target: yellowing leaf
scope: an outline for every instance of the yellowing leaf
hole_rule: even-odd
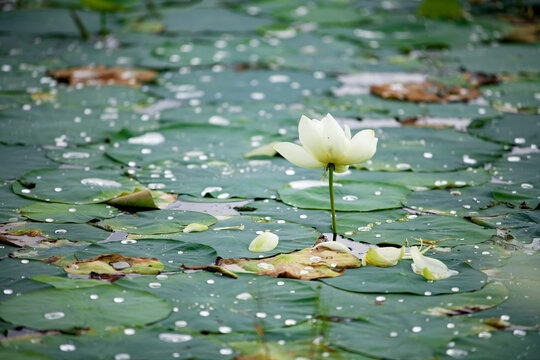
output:
[[[64,270],[69,273],[75,275],[87,275],[91,273],[104,274],[130,273],[147,274],[158,274],[164,269],[164,265],[156,258],[137,257],[127,257],[117,254],[105,254],[81,261],[76,261],[71,264],[64,267]]]
[[[237,272],[241,270],[248,272],[275,277],[282,277],[306,280],[334,277],[340,276],[345,268],[357,268],[361,266],[361,261],[352,254],[321,248],[306,248],[298,251],[286,254],[280,254],[272,257],[261,259],[248,259],[244,258],[234,259],[223,259],[219,260],[218,265]]]

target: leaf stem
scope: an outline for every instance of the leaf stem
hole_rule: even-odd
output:
[[[83,23],[75,11],[76,10],[70,9],[70,15],[80,33],[81,39],[86,40],[90,37]]]
[[[101,36],[105,36],[108,35],[107,22],[107,13],[105,12],[100,12],[100,34]]]
[[[329,176],[329,187],[330,199],[331,207],[332,219],[333,241],[337,241],[337,229],[335,213],[334,193],[333,182],[333,174],[335,169],[335,165],[333,163],[329,163],[331,164],[328,164]]]

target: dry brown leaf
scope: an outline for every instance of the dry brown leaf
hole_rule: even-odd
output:
[[[410,83],[406,84],[396,83],[390,83],[379,85],[372,85],[370,89],[372,94],[376,95],[385,99],[409,101],[414,102],[437,103],[441,103],[463,101],[468,101],[479,97],[481,94],[479,90],[474,88],[468,88],[452,85],[447,85],[435,82],[423,82],[421,83]]]
[[[106,67],[102,65],[96,66],[88,66],[60,69],[51,71],[50,75],[62,82],[66,82],[72,85],[80,84],[91,85],[119,85],[135,87],[140,87],[142,83],[152,81],[157,75],[156,71],[147,70],[133,69],[117,67]]]
[[[310,280],[341,276],[345,268],[357,268],[361,266],[361,261],[352,254],[331,250],[324,248],[307,248],[286,254],[279,254],[272,257],[261,259],[249,259],[245,258],[233,259],[222,259],[216,264],[232,271],[239,272],[248,272],[275,277],[293,278],[303,280]]]

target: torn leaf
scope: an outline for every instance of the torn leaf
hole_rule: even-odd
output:
[[[219,260],[217,265],[222,266],[232,271],[241,271],[276,277],[295,278],[293,279],[308,280],[340,276],[345,268],[357,268],[361,266],[360,260],[353,255],[343,252],[330,250],[323,248],[306,248],[298,251],[286,254],[281,254],[271,257],[257,260],[244,258],[234,259],[223,259]]]
[[[71,264],[64,267],[65,271],[73,275],[89,275],[90,273],[105,274],[130,273],[147,274],[158,274],[164,269],[164,265],[156,258],[137,257],[127,257],[117,254],[104,254],[92,258],[80,261],[76,261]]]

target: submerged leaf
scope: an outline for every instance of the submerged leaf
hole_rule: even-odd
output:
[[[339,251],[329,250],[321,248],[306,248],[298,251],[286,254],[281,254],[268,258],[257,260],[243,258],[235,259],[221,259],[217,264],[236,272],[242,271],[275,277],[281,277],[308,280],[340,276],[345,268],[357,268],[361,266],[360,260],[353,255]]]

